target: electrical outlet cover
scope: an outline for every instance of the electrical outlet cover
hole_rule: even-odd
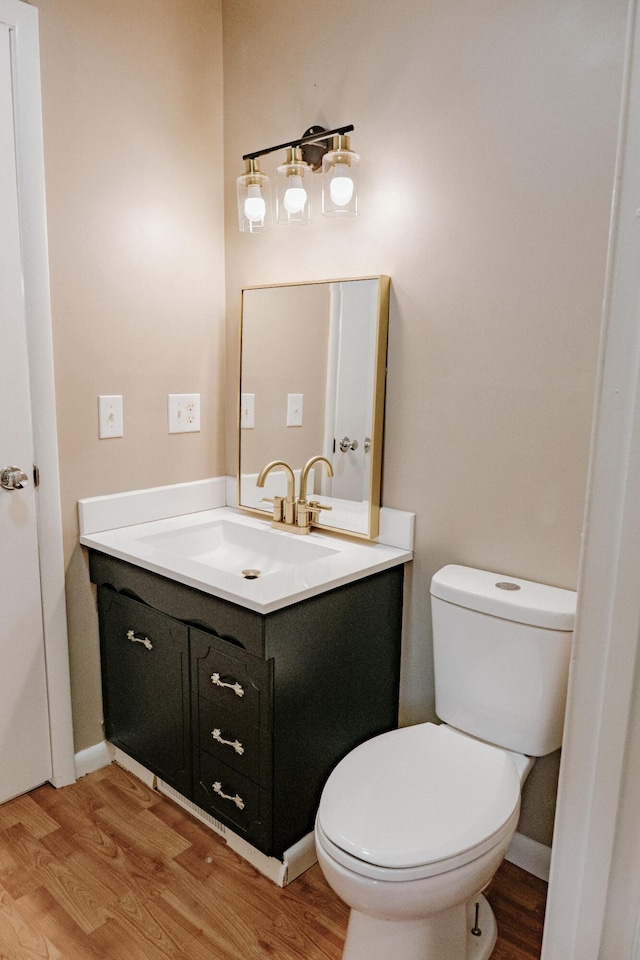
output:
[[[200,394],[190,394],[188,395],[168,395],[168,427],[169,433],[192,432],[200,432]]]

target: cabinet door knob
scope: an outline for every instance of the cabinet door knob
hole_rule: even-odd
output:
[[[220,673],[213,673],[210,678],[212,683],[217,686],[230,689],[239,697],[243,697],[245,692],[239,682],[228,683],[220,679]]]
[[[152,650],[153,646],[152,642],[146,637],[136,637],[134,630],[127,630],[127,637],[131,642],[140,643],[148,650]]]
[[[223,745],[227,745],[232,747],[238,755],[244,755],[244,748],[241,742],[237,740],[233,741],[223,739],[221,733],[220,729],[216,728],[211,733],[212,738],[219,743]]]
[[[225,794],[222,790],[222,786],[220,782],[215,782],[212,786],[215,793],[224,799],[229,800],[235,804],[238,809],[243,810],[245,806],[244,800],[237,794],[233,796]]]

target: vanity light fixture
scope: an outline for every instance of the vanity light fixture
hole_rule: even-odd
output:
[[[277,167],[277,222],[291,225],[309,223],[311,218],[310,182],[312,169],[303,159],[301,147],[287,147],[285,163]]]
[[[241,232],[255,233],[263,231],[271,225],[271,202],[270,181],[268,177],[261,172],[258,160],[254,158],[246,158],[245,174],[237,178],[237,192],[239,227]]]
[[[245,174],[237,179],[238,213],[240,232],[259,233],[270,225],[270,180],[259,168],[258,158],[280,150],[286,150],[286,159],[277,169],[277,222],[290,225],[309,223],[311,218],[311,173],[322,169],[323,175],[322,213],[334,217],[349,217],[358,215],[358,174],[360,157],[351,149],[349,134],[354,129],[353,124],[331,130],[318,126],[309,127],[302,138],[243,155],[246,166]]]
[[[350,149],[350,136],[339,134],[333,138],[333,148],[324,155],[322,163],[323,171],[323,207],[322,211],[325,216],[341,217],[356,216],[358,212],[358,179],[360,156]]]

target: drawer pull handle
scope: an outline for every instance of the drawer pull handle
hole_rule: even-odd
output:
[[[219,795],[221,798],[232,801],[236,805],[239,810],[243,810],[245,806],[243,799],[237,794],[234,796],[227,795],[222,790],[222,786],[220,782],[216,782],[212,785],[215,793]]]
[[[228,688],[234,691],[235,695],[239,697],[243,697],[245,692],[239,682],[229,683],[222,681],[219,673],[213,673],[210,677],[212,684],[222,687]]]
[[[220,729],[216,728],[211,733],[212,738],[219,743],[223,745],[228,745],[232,747],[238,755],[243,755],[244,751],[244,748],[240,741],[236,740],[234,741],[226,740],[222,738]]]
[[[146,637],[143,638],[135,636],[134,630],[128,630],[127,633],[127,637],[130,641],[140,643],[144,645],[147,650],[152,650],[153,646],[152,642]]]

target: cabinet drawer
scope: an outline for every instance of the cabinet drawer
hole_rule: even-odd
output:
[[[253,657],[225,642],[196,629],[192,629],[192,681],[195,694],[215,704],[230,714],[241,717],[248,725],[259,726],[267,719],[270,699],[270,686],[271,666],[269,662]]]
[[[227,712],[213,702],[200,698],[198,706],[199,747],[249,778],[266,786],[269,773],[269,747],[267,737],[261,736],[259,728],[247,723],[243,716]]]
[[[194,799],[197,805],[214,815],[236,832],[264,851],[270,853],[271,831],[270,793],[258,785],[224,763],[201,751],[197,761],[198,771],[195,784]]]

